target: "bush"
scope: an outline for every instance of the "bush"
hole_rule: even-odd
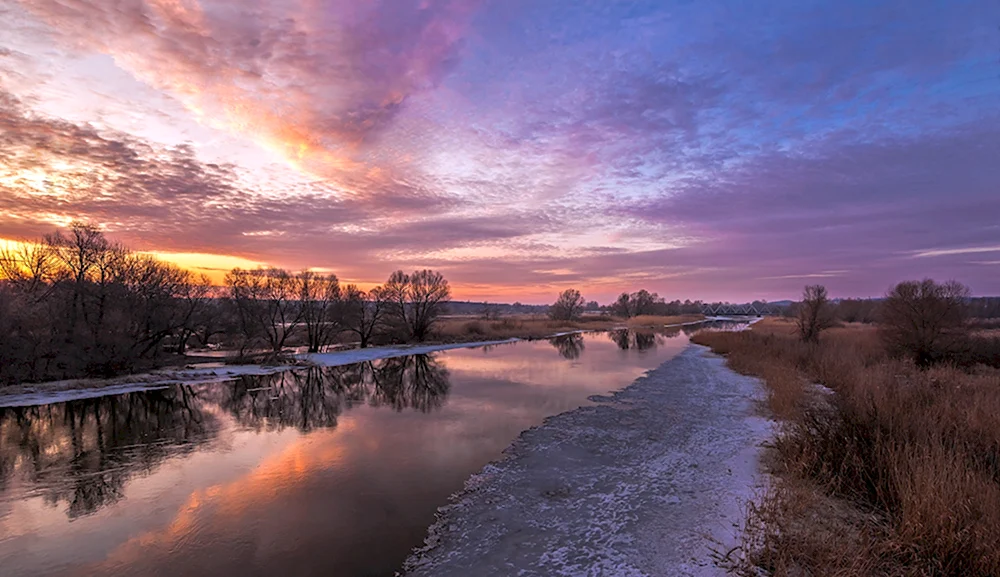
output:
[[[936,362],[956,360],[968,347],[967,304],[970,289],[954,281],[939,284],[928,278],[922,281],[907,281],[899,283],[888,292],[880,308],[879,321],[879,333],[888,352],[895,357],[910,357],[919,367],[927,367]]]
[[[818,342],[820,333],[834,325],[834,317],[829,301],[826,288],[821,285],[811,285],[804,288],[802,301],[798,306],[797,324],[800,336],[804,342],[814,343]]]
[[[585,301],[578,290],[574,289],[567,289],[561,293],[556,302],[550,306],[549,315],[553,320],[564,321],[569,321],[578,318],[584,309]]]

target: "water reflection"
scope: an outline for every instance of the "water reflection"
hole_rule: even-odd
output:
[[[181,386],[170,389],[95,398],[43,406],[0,408],[0,492],[16,476],[37,486],[48,505],[68,504],[66,512],[71,519],[86,515],[123,498],[123,485],[135,474],[148,472],[166,457],[187,452],[212,439],[218,427],[215,412],[204,408],[212,404],[234,418],[241,426],[257,431],[278,431],[291,426],[304,433],[317,428],[334,428],[343,410],[362,403],[402,411],[410,408],[425,413],[442,407],[450,388],[448,371],[429,355],[415,355],[339,367],[315,367],[263,376],[245,376],[223,384],[193,387]]]
[[[617,346],[621,350],[633,350],[643,351],[655,348],[659,344],[665,342],[665,336],[654,332],[650,330],[643,331],[639,331],[627,329],[621,329],[607,333],[609,337]]]
[[[0,490],[4,490],[14,477],[18,477],[34,485],[48,505],[67,503],[66,514],[71,519],[87,515],[122,498],[124,484],[136,474],[149,472],[167,457],[192,451],[200,444],[210,440],[218,425],[213,415],[204,412],[188,386],[171,389],[96,398],[43,406],[0,408]]]
[[[584,342],[584,336],[580,333],[570,333],[549,339],[549,343],[558,350],[561,357],[570,360],[578,359],[582,354],[585,347]]]
[[[259,377],[242,377],[226,386],[227,395],[218,402],[220,406],[234,416],[241,425],[258,430],[280,430],[286,427],[294,427],[305,433],[319,427],[334,427],[343,409],[366,403],[374,407],[390,407],[397,411],[412,409],[425,413],[442,407],[450,388],[448,371],[429,355],[414,355],[337,367],[316,367]]]
[[[421,543],[436,510],[474,472],[493,459],[522,431],[549,416],[585,404],[588,396],[622,387],[682,349],[687,339],[629,335],[573,334],[554,339],[383,360],[340,367],[313,367],[270,375],[34,407],[0,409],[0,562],[4,575],[293,574],[392,575],[412,547]]]

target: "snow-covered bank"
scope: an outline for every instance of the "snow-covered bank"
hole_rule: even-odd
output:
[[[221,382],[247,375],[267,375],[304,367],[290,364],[273,366],[251,365],[229,365],[213,367],[161,370],[109,379],[77,379],[7,387],[0,387],[0,407],[31,406],[140,391],[161,389],[178,384],[194,384],[210,382]],[[321,366],[337,366],[409,355],[424,354],[459,348],[468,348],[511,343],[520,339],[447,344],[365,348],[326,353],[297,355],[299,360]]]
[[[705,319],[681,323],[667,324],[663,325],[664,328],[672,328],[677,327],[690,326],[702,324],[709,322],[709,319]]]
[[[684,352],[612,396],[593,398],[600,403],[551,417],[542,425],[524,432],[506,452],[506,457],[473,476],[450,504],[439,511],[438,521],[430,528],[426,545],[407,560],[404,571],[413,576],[564,575],[724,575],[711,561],[712,548],[726,552],[736,543],[744,503],[750,499],[755,485],[760,444],[770,436],[769,422],[755,415],[755,400],[764,398],[759,381],[739,375],[723,367],[723,359],[691,344]]]
[[[231,380],[243,375],[265,375],[301,367],[293,366],[234,365],[208,368],[194,368],[170,370],[159,370],[141,374],[127,375],[110,379],[75,379],[6,387],[0,387],[0,407],[32,406],[134,392],[162,389],[179,384],[193,384]]]
[[[512,338],[503,340],[429,345],[420,345],[388,347],[378,347],[299,355],[300,359],[321,366],[338,366],[395,357],[423,354],[461,348],[469,348],[517,342],[522,339]]]

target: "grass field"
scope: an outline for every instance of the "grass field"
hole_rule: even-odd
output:
[[[774,478],[769,490],[750,506],[739,572],[754,576],[759,567],[774,575],[916,575],[973,576],[1000,574],[1000,370],[983,365],[961,368],[944,366],[921,371],[908,362],[887,357],[872,326],[850,325],[824,332],[818,345],[808,345],[796,339],[793,322],[770,318],[741,333],[702,331],[693,340],[728,356],[728,363],[736,371],[761,377],[767,384],[770,409],[781,423],[769,464]]]

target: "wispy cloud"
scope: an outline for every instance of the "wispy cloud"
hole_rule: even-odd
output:
[[[849,271],[844,270],[842,271],[827,271],[816,273],[795,274],[760,277],[761,280],[797,279],[806,279],[831,278],[846,275]]]
[[[984,246],[957,248],[924,250],[913,253],[912,257],[919,258],[934,257],[955,255],[1000,252],[1000,245],[994,246]]]

